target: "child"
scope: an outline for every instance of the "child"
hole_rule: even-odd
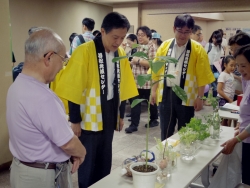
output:
[[[227,103],[232,103],[233,101],[234,96],[235,92],[234,79],[233,73],[235,69],[236,65],[234,57],[230,55],[227,55],[222,61],[222,71],[218,79],[217,92],[218,92],[219,102],[219,106],[222,106]]]

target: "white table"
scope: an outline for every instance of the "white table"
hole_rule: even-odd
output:
[[[233,120],[238,120],[239,118],[239,114],[231,113],[231,110],[223,110],[219,109],[219,116],[222,118]],[[237,103],[237,101],[234,101],[232,104],[236,105]]]
[[[209,145],[204,145],[197,151],[193,160],[189,162],[183,161],[179,157],[177,160],[177,165],[172,172],[172,174],[165,187],[168,188],[182,188],[187,187],[201,175],[202,175],[202,182],[205,187],[208,187],[209,183],[208,178],[209,165],[221,152],[223,148],[220,145],[229,139],[233,137],[234,133],[234,129],[231,127],[226,127],[222,126],[222,130],[221,135],[219,140],[212,140]],[[121,167],[118,167],[112,171],[110,175],[107,176],[101,180],[89,187],[92,188],[100,188],[104,187],[111,188],[132,188],[133,186],[132,178],[120,175]],[[171,137],[171,139],[178,139],[178,134],[176,134]],[[156,151],[155,146],[150,150]]]

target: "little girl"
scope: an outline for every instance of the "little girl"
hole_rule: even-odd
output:
[[[234,96],[235,92],[234,79],[233,71],[234,72],[236,65],[236,63],[234,57],[230,55],[227,55],[222,61],[222,71],[219,77],[218,78],[217,90],[219,99],[219,106],[222,106],[227,103],[232,103],[233,101]]]

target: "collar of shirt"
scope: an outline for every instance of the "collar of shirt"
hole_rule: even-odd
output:
[[[188,41],[183,45],[182,46],[178,46],[177,41],[176,43],[176,38],[175,40],[174,47],[176,47],[182,49],[186,48]]]
[[[86,33],[91,34],[93,33],[90,31],[85,31],[84,34],[88,34]]]

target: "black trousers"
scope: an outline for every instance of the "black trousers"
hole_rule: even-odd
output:
[[[113,99],[106,103],[106,110],[108,110],[104,112],[103,118],[104,116],[103,123],[103,131],[94,132],[92,131],[88,131],[82,130],[81,136],[79,138],[82,143],[85,147],[87,152],[84,162],[80,166],[78,170],[78,178],[79,188],[86,188],[90,186],[104,177],[110,174],[112,162],[112,143],[114,131],[116,124],[115,110],[114,103]]]
[[[135,106],[136,107],[131,108],[131,121],[133,125],[138,127],[140,121],[141,107],[141,103],[140,103]],[[150,89],[138,89],[138,91],[139,95],[129,100],[130,104],[132,104],[133,100],[138,99],[145,99],[149,101],[150,93]],[[158,119],[158,112],[157,105],[151,105],[150,103],[150,120],[153,120]]]
[[[192,106],[184,106],[181,104],[179,99],[177,95],[172,91],[171,87],[166,87],[163,92],[164,94],[162,100],[160,104],[160,119],[161,135],[161,139],[162,141],[171,136],[174,134],[175,128],[177,122],[178,120],[178,130],[187,123],[189,123],[191,118],[194,117],[194,107]]]
[[[250,186],[250,143],[244,143],[243,141],[242,146],[242,183],[246,184]]]

